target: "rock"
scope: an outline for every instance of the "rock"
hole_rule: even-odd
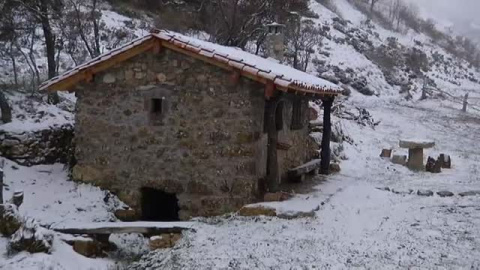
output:
[[[167,79],[166,75],[163,73],[158,73],[156,77],[158,82],[161,82],[162,83],[166,81]]]
[[[116,78],[113,74],[109,73],[108,73],[103,76],[103,82],[108,84],[115,83],[116,79]]]
[[[84,256],[89,258],[104,257],[104,254],[102,250],[102,245],[100,242],[90,239],[86,239],[84,240],[77,240],[73,241],[73,250],[78,253]]]
[[[114,212],[114,215],[120,220],[126,222],[136,221],[137,219],[137,215],[135,210],[131,209],[119,209]]]
[[[438,161],[439,161],[442,168],[445,168],[450,169],[451,167],[451,159],[449,155],[442,154],[441,153],[438,159]]]
[[[150,250],[154,250],[174,247],[177,242],[181,239],[182,235],[183,234],[176,234],[173,233],[169,234],[163,234],[158,236],[154,236],[149,239],[149,246]]]
[[[15,191],[12,197],[11,202],[13,204],[18,207],[23,203],[24,197],[24,192],[22,191]]]
[[[250,206],[245,206],[240,209],[238,213],[239,213],[240,216],[275,216],[277,215],[275,209],[269,208],[263,206],[259,206],[252,205]]]
[[[401,165],[405,166],[407,163],[407,156],[405,155],[393,155],[392,159],[392,163]]]
[[[287,200],[291,198],[292,196],[293,195],[285,192],[277,192],[275,193],[266,193],[264,196],[264,201],[267,202],[278,202]]]
[[[476,191],[472,191],[462,192],[458,194],[462,197],[471,196],[480,196],[480,190]]]
[[[390,160],[392,153],[392,149],[382,149],[382,151],[380,155],[380,157],[385,158],[389,158]]]
[[[330,167],[329,168],[331,173],[337,173],[341,171],[341,167],[340,167],[339,163],[330,163]]]
[[[433,159],[432,157],[428,157],[426,167],[425,167],[427,172],[436,173],[440,173],[441,171],[441,162],[438,160]]]
[[[10,249],[18,252],[25,251],[32,253],[37,253],[41,252],[45,253],[49,253],[51,250],[53,239],[53,235],[50,231],[43,228],[39,225],[33,219],[29,219],[15,232],[9,242],[9,247]]]
[[[433,196],[434,192],[433,194],[433,191],[429,190],[418,190],[417,193],[417,195],[422,196]]]
[[[449,191],[440,191],[436,193],[438,194],[436,195],[439,195],[441,197],[450,197],[454,196],[454,193],[453,193]]]
[[[18,208],[15,205],[11,204],[0,204],[0,234],[1,234],[8,237],[9,236],[13,235],[21,226],[23,222],[22,218],[21,217],[18,212]]]

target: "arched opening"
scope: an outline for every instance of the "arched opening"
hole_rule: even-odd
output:
[[[173,193],[168,193],[157,189],[144,187],[145,188],[141,188],[141,200],[142,220],[147,221],[178,221],[179,219],[178,213],[179,209],[177,196]]]

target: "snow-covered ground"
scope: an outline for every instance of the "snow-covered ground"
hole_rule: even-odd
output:
[[[362,99],[363,104],[381,123],[374,129],[342,120],[342,124],[356,143],[346,147],[347,160],[342,163],[342,173],[330,177],[311,192],[294,199],[296,210],[310,210],[318,206],[315,217],[289,220],[274,218],[250,218],[238,217],[207,219],[205,224],[199,224],[196,233],[188,233],[179,246],[172,250],[153,252],[137,265],[137,269],[341,269],[349,268],[386,269],[480,269],[480,196],[460,197],[459,192],[480,190],[480,149],[473,147],[480,133],[480,115],[462,114],[459,109],[428,102],[401,104],[377,99]],[[452,155],[453,169],[444,169],[441,174],[414,172],[379,157],[382,147],[394,147],[395,152],[403,154],[406,150],[398,149],[398,139],[408,137],[432,138],[436,143],[436,147],[424,153],[435,157],[439,152]],[[456,193],[455,197],[443,198],[439,196],[423,197],[415,194],[418,189],[429,189],[435,192],[446,190]],[[269,204],[279,208],[291,206],[291,201]],[[376,189],[388,187],[398,193]],[[416,192],[408,194],[410,189]]]
[[[349,99],[343,102],[346,108],[360,107],[368,110],[380,124],[374,128],[360,125],[353,121],[333,117],[354,143],[344,142],[346,160],[341,162],[342,172],[325,178],[318,177],[310,190],[285,202],[267,204],[282,213],[314,211],[315,216],[290,220],[268,217],[245,218],[234,215],[222,217],[196,220],[195,232],[188,232],[175,248],[150,253],[131,267],[137,269],[335,269],[357,268],[378,269],[480,269],[480,196],[461,197],[457,193],[480,190],[480,150],[477,146],[480,136],[480,115],[475,111],[461,112],[461,104],[442,99],[430,99],[419,101],[420,92],[413,92],[413,100],[405,101],[398,93],[399,87],[390,86],[378,66],[348,44],[338,44],[333,40],[324,39],[324,49],[330,53],[330,57],[315,55],[320,59],[343,69],[352,68],[356,73],[367,77],[369,86],[380,96],[366,97],[354,91]],[[20,208],[21,214],[37,219],[41,224],[58,226],[80,222],[96,222],[113,220],[112,210],[122,205],[119,201],[97,188],[68,181],[68,174],[61,164],[25,167],[7,161],[5,174],[8,187],[5,197],[10,198],[13,191],[18,189],[25,190],[25,202]],[[21,254],[6,256],[7,239],[0,237],[0,269],[115,269],[113,260],[85,258],[73,252],[72,248],[61,241],[58,236],[52,254]],[[425,155],[436,158],[441,152],[452,156],[453,169],[444,169],[440,174],[412,171],[379,157],[382,148],[394,148],[394,154],[407,154],[407,150],[398,148],[399,138],[421,138],[435,141],[436,147],[425,150]],[[458,61],[458,71],[445,73],[443,66],[435,67],[428,73],[443,91],[458,96],[469,90],[472,96],[480,96],[480,86],[459,75],[479,74],[464,61]],[[60,123],[72,123],[73,113],[46,108],[47,116],[23,119],[14,116],[14,123],[0,127],[11,132],[39,129]],[[372,40],[376,45],[383,43],[389,36],[396,37],[403,46],[413,47],[416,40],[424,43],[424,50],[430,59],[435,51],[450,57],[445,51],[434,45],[424,35],[400,34],[375,26],[380,38]],[[356,10],[345,0],[336,0],[338,12],[357,28],[365,20],[365,16]],[[125,246],[134,254],[145,253],[145,239],[137,235],[115,237],[115,241]],[[321,16],[317,23],[328,21],[338,16],[312,0],[311,9]],[[452,191],[456,195],[448,198],[417,196],[416,190]],[[106,11],[104,17],[107,24],[116,25],[129,19]],[[345,37],[339,31],[332,29],[332,37]],[[24,107],[15,105],[14,112],[19,112]],[[449,81],[454,79],[460,86]],[[392,191],[382,190],[387,187]]]

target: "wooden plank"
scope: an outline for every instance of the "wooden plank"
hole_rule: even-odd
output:
[[[94,223],[68,227],[52,228],[55,231],[70,234],[80,234],[93,235],[104,234],[108,235],[110,234],[133,233],[147,234],[151,235],[167,233],[180,233],[186,230],[195,231],[192,227],[193,223],[187,222],[117,222],[108,222],[104,223]]]
[[[319,168],[321,164],[321,160],[319,159],[315,159],[295,168],[289,170],[288,172],[289,176],[294,177],[304,175],[313,171]]]

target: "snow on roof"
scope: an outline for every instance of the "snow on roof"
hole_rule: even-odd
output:
[[[40,88],[42,90],[48,89],[52,86],[99,63],[107,60],[115,56],[142,44],[148,40],[155,38],[181,49],[229,66],[260,80],[273,82],[276,86],[282,90],[290,90],[316,94],[338,95],[342,91],[340,87],[330,82],[312,75],[281,64],[244,51],[238,48],[223,46],[209,42],[190,37],[177,33],[165,30],[154,30],[151,34],[133,41],[121,47],[96,58],[42,84]]]

